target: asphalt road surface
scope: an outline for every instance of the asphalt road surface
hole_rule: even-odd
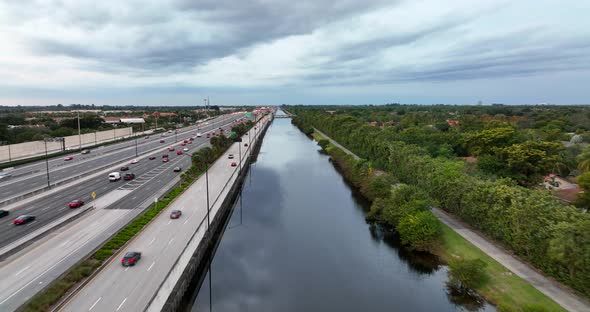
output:
[[[58,181],[89,172],[91,172],[102,166],[136,156],[135,140],[130,140],[125,142],[92,149],[89,154],[73,153],[69,155],[75,158],[69,161],[65,161],[63,156],[53,158],[49,160],[49,180],[51,185]],[[0,200],[9,198],[47,186],[47,177],[45,160],[25,165],[18,167],[11,171],[12,177],[0,180]],[[180,129],[178,134],[170,133],[166,133],[164,138],[159,134],[150,135],[148,139],[143,136],[137,138],[137,153],[140,155],[163,144],[158,142],[163,139],[169,144],[175,143],[176,140],[180,141],[185,139],[197,132],[197,126],[192,126]],[[202,125],[198,132],[202,132],[215,127],[214,123],[218,123],[224,121],[229,121],[237,119],[238,115],[224,115],[208,122],[208,125]]]
[[[170,170],[176,166],[177,158],[183,158],[179,165],[186,168],[190,165],[190,157],[186,155],[176,155],[177,150],[187,147],[192,151],[198,146],[207,142],[206,133],[214,130],[202,130],[203,136],[199,138],[195,138],[192,144],[188,144],[184,147],[177,144],[162,144],[158,143],[162,151],[155,153],[156,159],[150,161],[147,156],[136,164],[124,163],[129,167],[128,171],[121,172],[121,174],[132,173],[136,175],[135,181],[128,183],[122,179],[115,182],[110,182],[107,174],[80,183],[74,184],[65,192],[54,193],[50,192],[44,197],[29,204],[11,210],[9,216],[0,219],[0,247],[7,245],[29,233],[59,218],[68,213],[72,213],[72,209],[67,207],[70,200],[81,199],[88,205],[92,202],[91,193],[96,192],[98,198],[126,184],[125,189],[131,189],[141,182],[148,184],[154,182],[146,179],[170,166]],[[12,220],[22,214],[36,215],[36,221],[27,224],[16,226],[12,224]],[[214,126],[216,130],[225,123],[223,129],[231,129],[231,120],[235,120],[235,117]],[[162,154],[169,154],[170,163],[162,163]],[[120,157],[108,157],[115,165]],[[163,151],[169,146],[175,146],[175,151]],[[193,132],[182,134],[183,139],[189,137]]]
[[[96,207],[71,224],[55,231],[18,254],[0,264],[0,311],[11,311],[16,309],[32,296],[101,244],[124,225],[131,220],[146,207],[153,202],[154,197],[159,196],[174,183],[178,180],[179,173],[173,172],[173,167],[180,166],[184,169],[190,167],[190,157],[182,155],[177,157],[169,153],[171,158],[169,163],[163,164],[160,157],[154,160],[139,161],[138,167],[145,163],[156,162],[151,169],[147,168],[143,174],[136,174],[136,182],[146,178],[144,182],[130,188],[128,186],[136,183],[126,183],[110,182],[105,178],[107,184],[118,188],[102,196],[96,198]],[[189,145],[193,150],[197,150],[199,145],[206,146],[205,142],[197,143],[196,141]]]
[[[206,229],[206,192],[205,180],[203,176],[189,189],[161,214],[130,243],[128,247],[117,256],[64,307],[63,311],[144,311],[148,304],[171,269],[196,230],[198,234],[202,235]],[[221,194],[216,204],[212,203],[212,213],[216,212],[231,184],[225,184],[231,178],[233,183],[237,176],[236,171],[238,167],[230,167],[231,162],[238,162],[238,144],[244,144],[236,142],[225,155],[209,169],[209,187],[210,197],[212,202]],[[128,251],[137,251],[142,252],[142,259],[133,267],[123,267],[120,262],[123,254]],[[170,210],[179,210],[183,212],[181,218],[173,220],[169,218]],[[249,153],[252,149],[242,146],[242,154]],[[234,159],[227,159],[230,153],[235,155]],[[250,135],[254,135],[253,130]]]

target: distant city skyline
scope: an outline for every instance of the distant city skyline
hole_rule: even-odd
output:
[[[0,1],[0,105],[52,105],[73,103],[103,105],[203,105],[203,98],[210,96],[212,105],[301,104],[382,104],[394,102],[409,104],[523,104],[590,104],[587,83],[590,79],[590,22],[585,15],[590,11],[590,1],[559,1],[459,0],[445,3],[435,0],[413,1],[367,0],[317,1],[249,1],[213,0],[191,1],[80,1]]]

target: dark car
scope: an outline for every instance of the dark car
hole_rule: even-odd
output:
[[[179,210],[173,210],[170,214],[170,218],[173,219],[178,219],[182,214],[183,213]]]
[[[181,167],[176,167],[172,170],[175,172],[180,172],[182,170]]]
[[[120,171],[125,171],[129,170],[129,167],[128,166],[124,166],[120,168]]]
[[[0,210],[0,218],[4,217],[9,215],[9,211],[5,210]]]
[[[70,207],[68,208],[76,208],[80,207],[84,205],[84,201],[80,200],[74,200],[70,202],[68,206]]]
[[[131,173],[126,173],[123,177],[124,180],[131,180],[135,178],[135,174]]]
[[[155,156],[151,156],[150,155],[149,160],[153,160],[157,158]]]
[[[234,159],[234,155],[233,154],[229,154],[228,157],[228,159]]]
[[[165,143],[165,140],[161,140],[158,142],[162,143]]]
[[[32,222],[35,220],[35,216],[29,215],[22,215],[13,220],[13,224],[18,225],[26,224],[27,223]]]
[[[245,143],[244,146],[247,147],[248,147],[248,143]]]
[[[131,251],[132,252],[127,252],[122,259],[121,262],[123,266],[132,266],[136,264],[141,258],[141,252]]]

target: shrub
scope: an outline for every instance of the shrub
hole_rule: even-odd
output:
[[[322,147],[322,149],[326,149],[330,143],[328,140],[324,139],[321,139],[318,141],[318,145]]]
[[[451,278],[451,282],[460,288],[470,288],[472,289],[479,286],[486,280],[487,276],[485,272],[486,263],[480,259],[474,259],[470,260],[462,259],[457,259],[452,261],[449,265],[449,273]]]
[[[433,247],[441,231],[441,226],[438,219],[429,211],[421,211],[414,214],[409,214],[402,218],[396,228],[404,245],[409,245],[412,249],[428,251]]]

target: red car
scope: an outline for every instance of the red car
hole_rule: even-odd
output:
[[[194,138],[192,136],[190,139],[189,137],[189,142],[192,141],[194,141]]]
[[[178,219],[182,214],[183,213],[179,210],[173,210],[170,214],[170,218],[173,219]]]
[[[184,140],[183,143],[188,143],[189,140]]]
[[[80,200],[74,200],[70,202],[68,206],[70,207],[68,208],[76,208],[80,207],[84,205],[84,201]]]
[[[178,155],[182,155],[184,153],[180,150],[178,150],[176,154]]]
[[[232,167],[236,167],[237,165],[237,163],[236,162],[232,162],[231,165]]]
[[[73,156],[68,156],[64,158],[64,161],[69,161],[74,159]]]
[[[173,147],[168,147],[169,152],[170,151],[174,151],[176,149]]]
[[[131,173],[126,173],[128,174],[125,174],[123,178],[124,180],[128,180],[129,181],[134,179],[135,178],[135,174]]]
[[[212,136],[209,134],[208,133],[206,137],[209,138]]]
[[[186,146],[186,143],[182,142],[184,143],[179,144],[182,146]]]
[[[163,153],[162,158],[167,158],[170,156],[168,154],[164,154]]]
[[[16,225],[20,225],[35,221],[35,216],[29,215],[22,215],[13,220],[13,224]]]

